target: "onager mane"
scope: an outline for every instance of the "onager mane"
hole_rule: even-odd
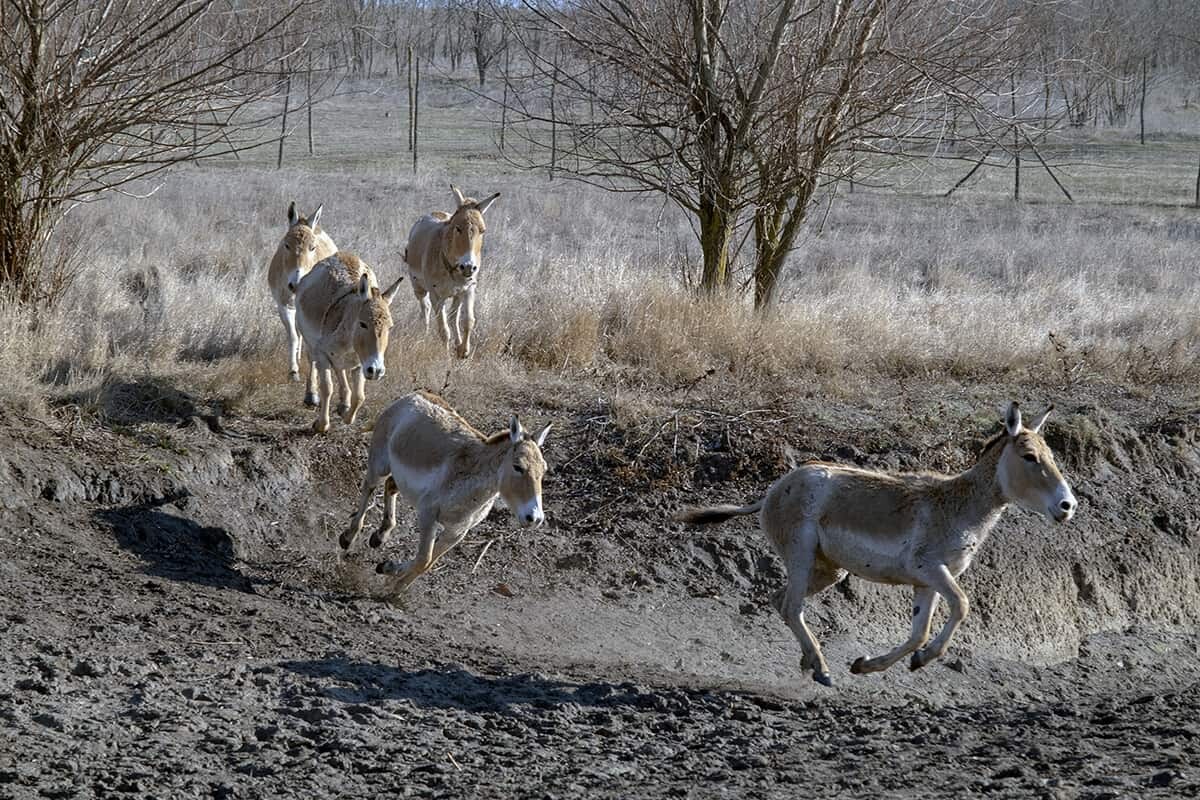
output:
[[[510,437],[509,429],[503,429],[489,435],[482,433],[463,417],[441,396],[431,391],[421,389],[415,392],[429,402],[443,409],[449,413],[467,430],[476,436],[486,445],[493,445],[501,443]]]

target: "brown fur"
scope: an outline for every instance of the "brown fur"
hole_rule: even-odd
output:
[[[427,331],[431,313],[436,315],[438,332],[444,343],[453,347],[456,355],[463,358],[469,356],[474,322],[474,299],[478,271],[481,267],[483,238],[486,228],[483,215],[499,194],[481,201],[463,195],[452,186],[457,204],[454,213],[433,212],[419,219],[411,229],[404,256]]]
[[[300,381],[299,366],[303,345],[295,320],[295,283],[310,271],[317,262],[337,252],[337,248],[333,241],[317,224],[321,209],[314,212],[312,223],[307,216],[297,216],[294,202],[288,208],[289,227],[276,249],[268,268],[268,286],[288,338],[288,359],[289,377],[294,381]],[[310,367],[305,401],[315,404],[317,374],[309,359]]]
[[[349,549],[362,529],[366,511],[377,488],[390,476],[401,494],[416,507],[420,542],[416,558],[406,564],[381,563],[378,572],[399,575],[399,588],[405,588],[465,536],[487,514],[497,497],[501,497],[516,516],[520,509],[534,509],[537,516],[519,520],[522,525],[541,521],[541,483],[546,470],[538,441],[544,439],[549,426],[535,437],[526,436],[515,417],[503,437],[484,437],[441,398],[429,392],[417,392],[398,399],[380,415],[373,432],[357,513],[340,539],[341,547]],[[381,527],[370,539],[371,546],[380,546],[395,525],[394,499],[385,488],[386,510]]]
[[[684,510],[677,518],[703,524],[757,512],[770,543],[787,564],[788,583],[778,608],[804,649],[803,668],[812,669],[814,679],[829,685],[828,669],[820,648],[803,618],[804,599],[823,590],[849,572],[874,582],[913,585],[915,614],[909,641],[883,656],[855,661],[852,673],[881,671],[911,652],[913,670],[942,655],[958,625],[965,619],[970,605],[956,580],[968,567],[1007,504],[1014,501],[1061,522],[1071,518],[1077,504],[1039,430],[1050,410],[1033,421],[1031,428],[1023,427],[1017,404],[1012,403],[1006,418],[1005,430],[985,444],[973,468],[953,477],[926,472],[893,474],[813,461],[790,471],[773,484],[760,502],[745,506],[723,506]],[[940,633],[926,648],[930,623],[939,595],[947,600],[952,614]]]
[[[318,433],[329,429],[333,374],[338,374],[341,391],[339,411],[347,424],[352,423],[365,397],[365,378],[381,378],[393,320],[389,307],[399,284],[399,279],[385,292],[381,292],[370,267],[354,254],[340,252],[317,264],[301,282],[297,292],[298,322],[321,373],[318,415],[313,427]]]

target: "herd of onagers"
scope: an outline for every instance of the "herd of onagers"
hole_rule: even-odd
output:
[[[1060,523],[1072,519],[1078,503],[1040,432],[1051,409],[1026,421],[1014,401],[1005,413],[1002,430],[982,448],[973,466],[960,474],[885,473],[825,462],[805,462],[778,479],[761,499],[744,506],[725,505],[680,510],[675,519],[696,524],[716,523],[739,515],[758,514],[764,532],[787,568],[787,585],[775,594],[775,606],[802,646],[802,665],[820,684],[831,685],[829,667],[804,617],[805,600],[852,574],[870,581],[913,587],[912,631],[907,641],[881,656],[856,659],[850,671],[857,674],[881,671],[908,655],[914,671],[943,655],[970,605],[958,582],[1008,504],[1015,503]],[[546,467],[542,452],[550,426],[531,434],[514,413],[507,427],[489,435],[475,428],[437,395],[415,391],[387,406],[374,423],[358,506],[339,542],[348,551],[362,531],[367,510],[381,485],[384,492],[383,519],[367,544],[380,548],[396,525],[396,502],[400,495],[415,508],[419,542],[415,556],[407,562],[382,561],[376,569],[403,590],[430,568],[488,514],[499,497],[522,528],[543,523],[542,482]],[[318,408],[314,431],[328,431],[335,374],[339,383],[339,413],[346,424],[353,423],[365,397],[365,381],[382,378],[393,319],[390,309],[404,275],[382,290],[373,269],[359,258],[339,249],[319,225],[321,206],[306,218],[289,206],[287,230],[269,266],[268,281],[288,338],[290,378],[299,382],[302,354],[308,367],[305,403]],[[458,359],[470,357],[476,287],[482,264],[484,215],[500,194],[478,201],[452,187],[457,206],[452,213],[436,211],[420,218],[411,229],[403,260],[427,330],[432,313],[441,339]],[[930,640],[932,618],[941,597],[950,613],[939,633]]]

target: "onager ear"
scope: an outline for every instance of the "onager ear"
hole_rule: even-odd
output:
[[[461,191],[455,186],[452,183],[450,187],[456,199],[456,204],[459,206],[463,205],[465,198]]]
[[[500,193],[498,192],[486,199],[477,203],[476,207],[480,214],[484,214],[493,203],[497,199],[500,197]]]
[[[1012,437],[1016,437],[1020,432],[1022,425],[1022,418],[1017,401],[1012,401],[1006,414],[1005,425],[1007,433]]]
[[[372,289],[368,275],[365,273],[360,276],[358,291],[360,299],[365,300],[372,300]]]
[[[551,424],[547,424],[541,431],[537,433],[534,439],[540,450],[543,446],[547,436],[552,426]]]
[[[386,304],[390,305],[400,285],[404,279],[403,274],[381,295]]]
[[[297,215],[295,209],[295,202],[293,201],[289,203],[287,215],[289,227],[295,225],[297,221]]]
[[[323,204],[320,204],[313,213],[310,218],[310,227],[315,231],[318,225],[318,222],[323,209]]]
[[[510,441],[515,444],[521,441],[524,431],[517,415],[513,414],[510,420]]]
[[[1046,410],[1031,421],[1027,426],[1031,430],[1036,433],[1039,433],[1049,415],[1054,409],[1054,405],[1052,403]]]

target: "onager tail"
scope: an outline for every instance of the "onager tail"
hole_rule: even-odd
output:
[[[752,504],[744,506],[722,505],[707,507],[690,507],[681,509],[673,515],[673,519],[677,521],[694,524],[713,524],[723,522],[734,517],[754,514],[759,512],[763,506],[765,500],[761,499]]]

